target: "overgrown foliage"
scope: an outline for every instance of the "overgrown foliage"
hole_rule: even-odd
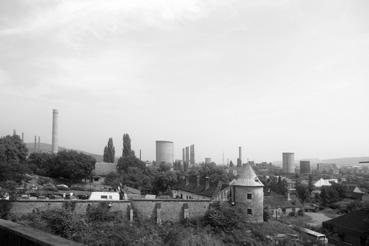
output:
[[[32,153],[28,159],[28,163],[30,168],[34,173],[39,175],[46,176],[54,178],[63,178],[72,183],[77,182],[83,179],[87,179],[91,177],[91,174],[95,167],[96,160],[92,157],[88,155],[76,151],[70,150],[59,151],[55,156],[55,154],[45,153]]]
[[[27,149],[26,147],[18,135],[12,136],[7,136],[0,138],[0,182],[9,181],[9,180],[17,182],[21,181],[26,170],[26,165]]]

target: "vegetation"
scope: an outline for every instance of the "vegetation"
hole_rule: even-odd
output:
[[[115,159],[115,148],[113,144],[113,139],[111,138],[109,138],[107,146],[104,148],[103,161],[106,162],[110,163],[114,163]]]
[[[96,160],[92,157],[88,155],[71,150],[63,150],[65,151],[60,151],[56,154],[44,153],[33,153],[29,156],[28,161],[29,166],[31,170],[34,174],[56,178],[64,178],[67,182],[72,183],[81,181],[83,179],[89,179],[95,167]]]
[[[323,186],[321,189],[320,197],[320,201],[323,206],[327,206],[328,205],[336,202],[343,199],[344,197],[344,190],[342,186],[342,185],[334,183],[330,186]]]
[[[21,181],[23,177],[26,170],[26,164],[27,151],[26,147],[19,137],[19,136],[16,135],[12,136],[7,136],[0,138],[0,182],[12,181],[19,182]]]

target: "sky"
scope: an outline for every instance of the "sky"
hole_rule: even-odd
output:
[[[32,142],[35,135],[42,137],[40,142],[51,143],[52,109],[59,109],[59,146],[101,154],[109,137],[113,137],[117,154],[121,154],[123,133],[129,133],[134,151],[141,149],[144,160],[155,160],[155,140],[169,140],[174,142],[175,159],[181,159],[182,148],[195,143],[197,162],[208,156],[222,164],[222,157],[236,161],[239,146],[243,147],[244,160],[265,161],[281,160],[283,151],[295,152],[295,159],[369,156],[369,134],[369,0],[257,0],[61,0],[13,0],[0,2],[0,135],[11,134],[13,129],[25,133],[25,142]]]

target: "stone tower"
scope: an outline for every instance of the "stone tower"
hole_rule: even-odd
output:
[[[263,184],[258,178],[250,164],[244,164],[243,168],[239,171],[239,177],[230,183],[230,191],[232,203],[243,208],[249,222],[258,223],[263,222],[263,200],[264,196],[263,191]]]

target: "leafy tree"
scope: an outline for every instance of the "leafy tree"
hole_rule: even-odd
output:
[[[55,167],[55,155],[50,153],[38,153],[34,152],[36,153],[31,153],[27,161],[30,169],[33,173],[43,176],[50,176],[53,168]]]
[[[134,156],[135,156],[133,151],[131,149],[131,140],[129,134],[124,134],[123,137],[123,150],[122,157],[129,157],[133,155]]]
[[[146,165],[145,164],[145,163],[137,158],[133,155],[128,155],[130,156],[124,156],[118,159],[117,167],[118,171],[123,172],[123,171],[127,172],[128,168],[131,167],[136,167],[140,169],[144,169]]]
[[[296,185],[296,190],[298,198],[300,199],[303,204],[304,202],[309,200],[310,197],[309,190],[308,186],[304,185],[303,185],[299,183],[299,184]]]
[[[104,149],[104,153],[103,158],[104,162],[113,163],[114,163],[115,159],[115,148],[113,144],[113,139],[111,138],[109,138],[107,146]]]
[[[93,157],[76,151],[71,150],[69,151],[62,151],[58,152],[55,158],[55,164],[53,168],[51,168],[50,176],[57,178],[60,177],[67,179],[73,182],[75,181],[79,181],[83,179],[90,178],[91,176],[92,170],[94,170],[96,161]]]
[[[313,180],[312,175],[309,175],[308,180],[308,184],[309,194],[311,194],[311,193],[314,189]]]
[[[27,148],[18,135],[8,136],[10,135],[0,138],[0,160],[8,162],[12,162],[10,161],[21,163],[25,163],[27,155]]]
[[[154,177],[153,184],[153,190],[154,194],[158,194],[166,192],[177,183],[177,176],[174,172],[168,171],[164,173],[163,172],[158,175]]]
[[[0,182],[4,181],[11,180],[18,182],[22,180],[23,176],[26,171],[26,161],[27,151],[26,147],[17,134],[12,136],[7,136],[0,138]]]

